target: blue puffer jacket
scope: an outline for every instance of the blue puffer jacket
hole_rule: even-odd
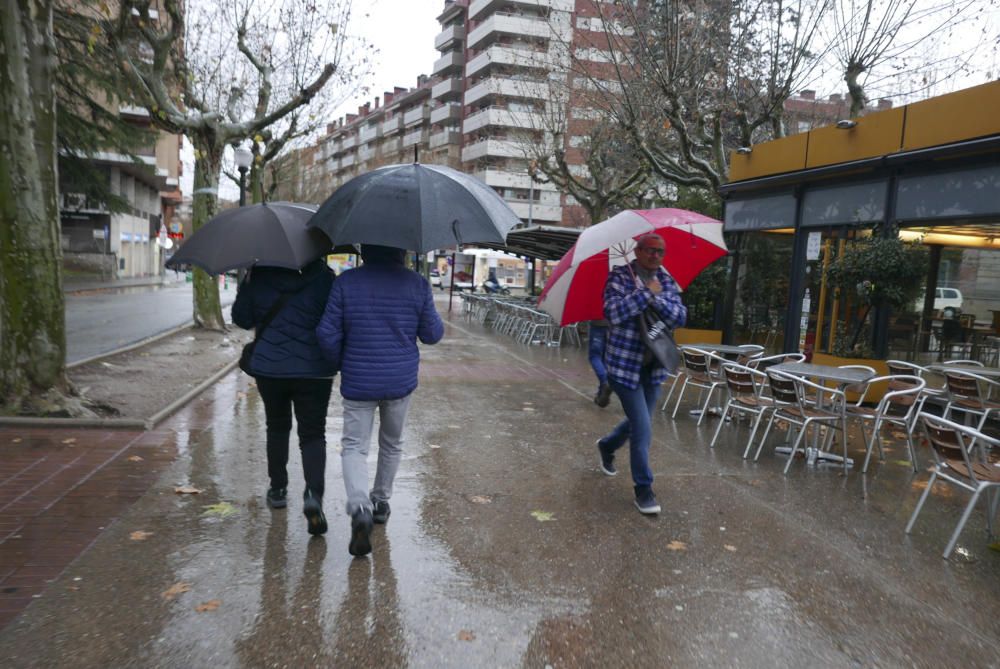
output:
[[[444,327],[434,305],[431,289],[426,279],[402,266],[402,252],[384,247],[363,246],[364,266],[342,273],[333,285],[327,305],[316,332],[322,352],[341,372],[341,393],[344,398],[359,401],[372,401],[402,398],[417,388],[419,356],[417,341],[433,345],[443,337]]]
[[[256,267],[251,271],[249,281],[240,286],[232,311],[232,321],[241,328],[250,329],[260,324],[281,294],[289,294],[288,299],[258,339],[249,365],[256,376],[287,378],[331,378],[336,372],[336,366],[324,358],[316,340],[315,328],[321,317],[334,277],[323,260],[316,260],[299,271],[269,267]]]

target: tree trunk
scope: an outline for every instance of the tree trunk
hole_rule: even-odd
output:
[[[859,80],[860,76],[864,73],[865,67],[859,64],[850,63],[846,69],[844,79],[847,85],[850,102],[850,107],[849,114],[851,118],[857,118],[865,108],[867,103],[867,99],[862,85]]]
[[[56,111],[53,91],[55,58],[51,3],[40,0],[10,0],[0,3],[0,225],[0,405],[17,411],[24,399],[55,390],[63,393],[67,387],[65,375],[66,336],[62,285],[56,149]]]
[[[195,232],[216,214],[219,177],[221,165],[222,149],[196,135],[191,138],[195,151],[195,170],[193,178],[194,193],[193,198],[192,231]],[[196,326],[214,330],[225,330],[225,323],[222,313],[217,279],[197,267],[193,273],[193,316]]]

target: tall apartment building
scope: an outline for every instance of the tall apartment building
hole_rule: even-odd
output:
[[[136,151],[138,162],[112,149],[102,150],[87,157],[94,173],[99,174],[111,191],[125,200],[127,207],[123,212],[111,212],[106,203],[90,199],[62,175],[60,182],[61,245],[65,264],[68,268],[110,276],[131,277],[161,273],[164,250],[156,243],[162,227],[176,239],[183,236],[179,225],[173,218],[175,209],[181,202],[179,179],[183,169],[180,154],[182,137],[155,130],[149,144]],[[153,128],[148,111],[119,101],[106,100],[102,103],[106,108],[116,109],[123,120],[138,126]],[[157,10],[150,9],[151,20],[161,20]]]
[[[554,75],[553,67],[573,38],[574,0],[447,0],[437,19],[442,28],[434,43],[441,56],[431,65],[431,76],[420,77],[415,88],[397,88],[327,127],[327,134],[319,140],[313,166],[328,193],[352,177],[377,166],[413,161],[415,146],[420,162],[447,165],[475,175],[496,190],[524,222],[547,224],[579,224],[578,219],[567,220],[565,199],[553,185],[533,182],[528,173],[527,146],[542,139],[545,114],[553,103],[549,77]],[[295,194],[291,182],[278,188],[280,195]]]

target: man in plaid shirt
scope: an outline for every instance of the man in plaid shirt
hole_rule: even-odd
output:
[[[609,274],[604,290],[604,313],[611,326],[605,359],[610,385],[619,398],[626,416],[612,431],[597,442],[603,473],[611,477],[617,473],[614,463],[614,452],[629,440],[630,467],[634,485],[636,506],[642,514],[658,514],[661,509],[652,490],[653,474],[648,461],[652,418],[661,384],[669,375],[644,344],[638,323],[638,316],[649,307],[653,308],[671,329],[683,326],[686,320],[687,310],[681,301],[679,288],[673,279],[661,266],[665,249],[664,239],[654,233],[648,233],[637,240],[636,259],[629,264],[615,267]]]

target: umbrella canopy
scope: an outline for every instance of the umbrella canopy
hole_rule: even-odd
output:
[[[318,230],[306,228],[306,224],[316,211],[316,206],[286,202],[274,202],[229,209],[218,214],[194,233],[165,264],[169,269],[194,264],[212,275],[256,265],[299,269],[311,261],[331,252],[332,246],[329,239]]]
[[[559,262],[546,284],[540,297],[539,306],[564,325],[581,321],[603,319],[603,291],[611,267],[629,262],[634,256],[635,238],[650,232],[656,233],[664,239],[666,250],[662,264],[682,290],[707,266],[727,253],[722,231],[722,222],[697,213],[680,209],[663,208],[650,210],[626,210],[583,231],[576,243]]]
[[[353,178],[334,192],[321,206],[309,224],[323,230],[335,244],[354,243],[375,244],[422,252],[473,242],[504,242],[507,232],[521,221],[493,189],[474,177],[444,166],[414,163],[382,167]]]

